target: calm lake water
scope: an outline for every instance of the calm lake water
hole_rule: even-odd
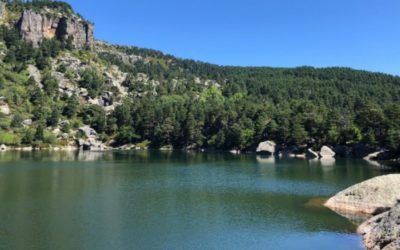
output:
[[[325,163],[295,159],[281,160],[258,158],[254,155],[237,156],[225,154],[166,152],[120,152],[76,154],[70,153],[14,153],[8,152],[0,154],[0,249],[7,249],[303,249],[362,249],[361,238],[354,233],[356,226],[344,218],[316,204],[311,199],[330,196],[349,186],[374,176],[382,174],[362,160],[339,160]]]

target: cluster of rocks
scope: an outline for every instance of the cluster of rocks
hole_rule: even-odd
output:
[[[77,146],[81,149],[85,151],[104,151],[108,149],[108,147],[99,140],[97,136],[97,132],[92,128],[89,126],[84,126],[80,128],[79,127],[79,132],[87,139],[78,139],[77,142]]]
[[[25,10],[22,15],[17,25],[21,34],[25,40],[32,42],[33,46],[37,46],[45,39],[56,38],[63,41],[70,41],[75,48],[81,48],[85,46],[92,46],[93,42],[93,25],[74,15],[66,16],[57,16],[46,13],[39,13],[32,10]]]
[[[349,216],[356,215],[367,215],[367,217],[372,217],[359,226],[358,231],[363,237],[365,247],[370,250],[386,249],[384,250],[400,249],[400,174],[392,174],[374,178],[348,188],[328,200],[325,205],[340,214]]]
[[[302,153],[300,149],[296,147],[283,147],[276,144],[275,142],[271,141],[264,141],[259,144],[256,150],[257,153],[264,153],[272,155],[277,155],[287,157],[296,157],[314,159],[318,158],[321,159],[334,159],[334,158],[336,154],[331,148],[327,146],[323,146],[319,152],[315,152],[310,148],[307,149],[305,153]]]

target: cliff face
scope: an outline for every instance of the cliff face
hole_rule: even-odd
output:
[[[31,10],[27,10],[23,12],[18,24],[18,27],[24,39],[32,42],[35,47],[44,39],[56,38],[60,40],[64,40],[71,39],[72,45],[76,48],[81,48],[85,46],[92,46],[93,42],[93,26],[89,23],[79,20],[79,18],[74,16],[55,17],[53,16],[35,12]]]

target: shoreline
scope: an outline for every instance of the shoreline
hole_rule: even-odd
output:
[[[326,158],[323,157],[315,158],[308,157],[307,154],[267,154],[254,151],[240,151],[224,150],[202,149],[197,150],[191,149],[156,148],[145,148],[133,146],[129,148],[117,147],[107,147],[101,150],[85,150],[81,147],[71,146],[67,146],[41,147],[37,148],[30,146],[26,146],[24,147],[14,147],[0,148],[0,153],[5,152],[77,152],[75,153],[84,152],[102,153],[111,152],[142,152],[146,151],[161,152],[173,152],[208,153],[219,153],[235,155],[253,155],[261,159],[293,159],[324,162],[325,163],[333,163],[337,160],[342,159],[353,159],[364,160],[365,162],[382,170],[394,170],[399,167],[400,163],[398,159],[394,160],[375,160],[368,156],[366,157],[344,156],[338,156]]]

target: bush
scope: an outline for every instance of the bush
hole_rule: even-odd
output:
[[[21,138],[17,135],[10,132],[0,132],[0,144],[3,144],[11,146],[16,146],[20,145],[21,141]]]

